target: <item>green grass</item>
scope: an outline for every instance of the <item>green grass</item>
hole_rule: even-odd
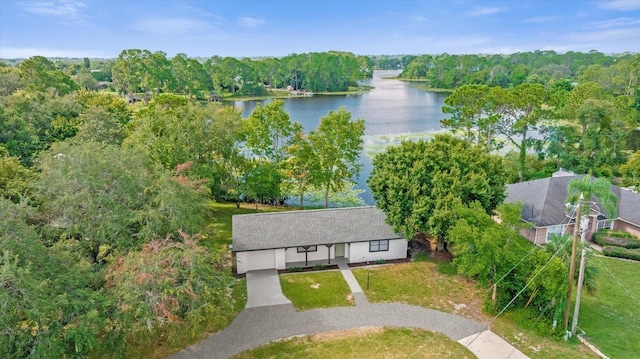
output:
[[[315,359],[336,358],[364,359],[375,358],[397,359],[412,358],[424,359],[429,358],[476,358],[474,354],[458,343],[439,333],[419,329],[399,328],[360,328],[347,331],[324,333],[308,337],[296,338],[275,342],[241,353],[233,358],[238,359],[259,358],[263,359],[274,358],[284,359],[295,358]]]
[[[367,299],[371,302],[401,302],[441,310],[446,312],[461,313],[464,309],[470,306],[474,299],[480,297],[481,291],[475,288],[475,283],[459,275],[441,274],[437,264],[432,262],[413,262],[399,264],[371,269],[354,269],[352,272],[365,292]],[[470,317],[476,319],[483,319],[469,311]],[[367,289],[367,274],[369,274],[369,289]]]
[[[339,271],[326,271],[324,272],[295,273],[280,275],[280,282],[282,286],[283,294],[292,301],[293,306],[298,310],[307,310],[317,308],[324,308],[342,306],[353,306],[355,303],[348,285]]]
[[[483,313],[481,309],[484,290],[476,286],[475,282],[457,274],[451,274],[451,266],[435,261],[423,261],[386,266],[373,269],[358,269],[352,270],[370,302],[401,302],[440,310],[446,312],[458,314],[488,324],[492,318]],[[562,339],[554,338],[537,334],[534,330],[517,324],[517,317],[512,313],[507,313],[491,324],[491,330],[509,342],[532,359],[598,358],[587,348],[576,341],[566,342]],[[366,289],[366,273],[370,271],[370,290]]]
[[[604,354],[612,358],[637,358],[640,352],[640,263],[601,257],[597,257],[593,260],[600,270],[597,278],[598,288],[598,293],[594,296],[582,293],[578,327],[586,332],[585,338],[600,349]]]

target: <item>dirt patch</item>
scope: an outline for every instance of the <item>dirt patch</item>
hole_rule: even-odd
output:
[[[317,341],[332,341],[363,336],[363,335],[380,333],[384,331],[384,327],[362,327],[341,331],[337,331],[318,333],[310,337]]]

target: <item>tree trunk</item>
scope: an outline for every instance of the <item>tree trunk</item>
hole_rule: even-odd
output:
[[[300,198],[300,208],[303,209],[304,209],[304,205],[303,198],[304,193],[302,191],[300,194],[299,200]]]
[[[524,130],[522,136],[522,141],[520,145],[520,150],[518,162],[518,168],[519,182],[523,182],[524,178],[524,173],[526,158],[526,130]]]
[[[330,186],[330,184],[328,183],[325,189],[325,192],[324,197],[325,201],[324,208],[328,208],[328,198]]]

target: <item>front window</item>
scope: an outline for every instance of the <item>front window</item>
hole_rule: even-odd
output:
[[[369,251],[371,252],[388,251],[389,249],[389,240],[374,240],[376,241],[371,241],[369,242],[370,246]]]
[[[548,241],[550,240],[552,235],[561,236],[564,234],[565,225],[557,225],[557,226],[553,226],[547,227],[546,242],[550,242]]]
[[[610,229],[612,228],[613,220],[607,219],[603,220],[598,220],[597,223],[597,228],[598,230],[603,229]]]

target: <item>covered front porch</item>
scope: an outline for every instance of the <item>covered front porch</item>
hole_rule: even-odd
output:
[[[329,244],[324,244],[290,247],[284,249],[285,265],[286,268],[293,268],[298,267],[303,268],[308,267],[312,267],[316,265],[335,265],[339,263],[348,263],[349,243],[331,243]]]
[[[317,265],[327,266],[332,265],[349,264],[348,258],[344,257],[339,257],[337,258],[326,259],[318,260],[308,260],[305,264],[305,261],[287,262],[286,265],[286,269],[297,268],[313,267]]]

